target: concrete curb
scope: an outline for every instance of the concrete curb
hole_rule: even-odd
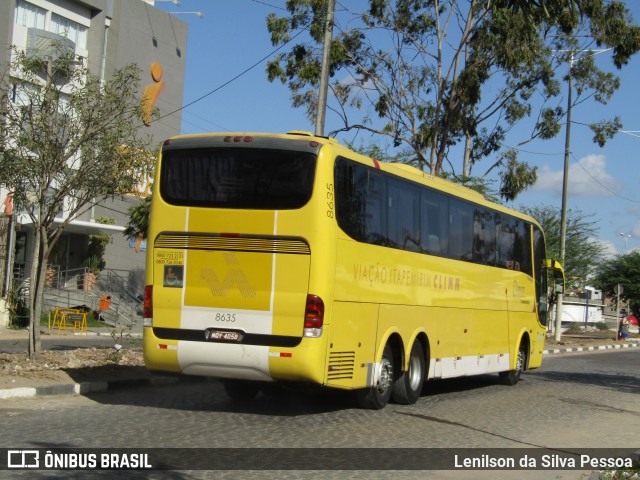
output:
[[[76,337],[80,338],[93,337],[113,337],[112,333],[108,331],[90,330],[87,333],[73,332],[71,328],[67,333],[59,335],[49,331],[46,327],[40,330],[40,338],[55,338]],[[7,333],[7,330],[0,328],[0,340],[28,340],[28,332],[25,330],[21,330],[11,331],[11,333]],[[122,337],[141,339],[143,338],[143,332],[128,332]]]
[[[88,337],[96,336],[99,337],[114,337],[110,333],[100,332],[94,332],[90,331],[87,333],[83,333],[71,332],[65,336]],[[143,333],[128,333],[125,337],[136,338],[143,338]],[[44,334],[48,337],[56,336],[52,334],[46,333]],[[60,338],[64,338],[65,334],[58,337]]]
[[[165,376],[159,376],[148,378],[135,378],[104,381],[92,381],[76,383],[45,385],[34,387],[23,387],[4,389],[0,389],[0,400],[16,398],[28,398],[44,396],[63,395],[74,395],[103,392],[134,387],[170,385],[185,382],[201,381],[204,379],[200,377],[177,376],[173,377]]]
[[[640,347],[640,345],[636,343],[627,343],[623,344],[605,345],[583,347],[573,347],[550,349],[544,350],[542,354],[546,355],[568,353],[586,352],[595,351],[599,351],[631,348]]]

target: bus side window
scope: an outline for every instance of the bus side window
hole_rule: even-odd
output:
[[[521,220],[516,220],[516,232],[514,252],[515,259],[519,266],[519,270],[530,275],[533,275],[533,268],[531,256],[531,251],[530,244],[531,246],[530,228],[528,224]]]
[[[364,218],[365,204],[364,200],[366,192],[366,176],[362,176],[363,171],[357,171],[355,165],[342,158],[338,158],[335,163],[335,189],[336,217],[339,225],[348,235],[356,240],[361,241],[365,241],[365,229]]]
[[[385,179],[381,173],[365,167],[358,167],[365,170],[367,181],[367,191],[365,197],[365,210],[364,214],[365,224],[365,242],[378,245],[391,246],[387,233],[386,222],[387,212],[385,207]]]
[[[388,234],[389,240],[392,246],[405,250],[416,252],[420,251],[419,206],[419,190],[416,186],[408,182],[391,178],[387,178],[388,196]]]
[[[434,255],[447,256],[448,244],[448,196],[436,191],[426,189],[422,189],[421,193],[420,224],[420,230],[421,250],[426,253]]]
[[[497,230],[497,252],[496,265],[503,268],[513,269],[514,246],[515,240],[515,231],[514,219],[507,217],[503,217],[500,221]]]
[[[431,235],[428,235],[427,250],[430,253],[436,254],[436,255],[440,253],[440,240],[438,236],[429,234]]]
[[[476,207],[474,211],[473,230],[473,261],[480,264],[491,265],[495,265],[496,241],[496,222],[495,215],[490,210],[480,207]]]
[[[450,205],[449,257],[458,260],[473,261],[473,208],[471,204],[457,199],[451,199]]]

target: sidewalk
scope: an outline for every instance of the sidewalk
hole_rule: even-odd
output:
[[[575,346],[549,347],[543,350],[543,354],[547,355],[569,353],[586,352],[635,348],[640,348],[640,343],[639,339],[635,338],[634,339],[630,339],[626,342],[619,341],[619,343],[604,343],[599,345],[581,346]]]
[[[77,366],[42,369],[31,369],[26,360],[28,334],[27,330],[16,330],[0,328],[0,345],[5,345],[4,349],[0,348],[0,368],[17,355],[24,355],[25,365],[17,365],[15,375],[8,374],[0,369],[0,399],[25,398],[41,396],[86,394],[142,386],[176,384],[180,382],[202,380],[202,378],[149,371],[144,367],[142,357],[141,331],[128,333],[129,337],[122,342],[126,346],[119,351],[115,348],[116,342],[108,327],[90,328],[87,334],[74,334],[72,329],[65,335],[48,334],[48,329],[44,326],[41,330],[41,340],[53,346],[43,351],[43,355],[54,353],[58,356],[64,356],[64,360],[75,357],[85,360],[93,357],[102,361],[94,362],[78,362]],[[104,361],[104,357],[120,355],[118,363]],[[138,345],[134,348],[126,348],[130,339]],[[20,354],[6,352],[15,352],[15,346],[19,346]],[[7,345],[12,346],[11,350],[6,349]]]
[[[67,327],[67,334],[62,333],[58,336],[55,330],[50,331],[45,327],[41,327],[41,339],[59,337],[59,338],[74,337],[113,337],[112,334],[113,328],[103,327],[89,327],[87,333],[73,333],[73,327]],[[27,330],[16,330],[5,328],[0,328],[0,340],[27,340],[28,336]],[[125,330],[125,335],[129,335],[133,338],[142,338],[142,327],[134,328],[130,332]]]
[[[135,364],[115,364],[75,368],[62,368],[55,370],[47,370],[40,375],[18,375],[0,384],[0,399],[23,398],[40,396],[85,394],[133,387],[176,384],[182,382],[202,381],[203,378],[184,375],[151,372],[142,365],[141,347],[134,350],[122,350],[132,356],[136,356],[140,361]],[[639,338],[626,342],[616,342],[606,339],[589,346],[565,345],[555,347],[554,342],[549,341],[552,345],[543,351],[544,355],[549,355],[635,348],[640,348]],[[76,349],[87,350],[87,346],[69,346],[69,342],[83,344],[97,338],[113,339],[109,328],[90,328],[87,335],[74,335],[72,331],[66,335],[48,335],[45,327],[42,331],[42,339],[65,341],[66,345],[59,349],[72,357]],[[25,342],[25,349],[28,336],[26,329],[19,331],[0,328],[0,341]],[[115,354],[115,349],[111,352],[109,342],[99,347],[99,351]],[[130,332],[130,337],[139,339],[143,336],[141,332]],[[3,354],[0,350],[0,362]]]

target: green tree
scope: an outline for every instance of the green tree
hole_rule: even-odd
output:
[[[568,209],[567,215],[564,269],[567,289],[572,288],[583,287],[585,283],[593,280],[596,266],[603,261],[605,254],[605,246],[595,238],[599,229],[592,215],[586,214],[578,209],[574,210]],[[560,209],[555,207],[542,205],[533,207],[519,207],[522,211],[535,218],[541,225],[544,231],[547,249],[547,258],[560,259],[560,238],[561,234]]]
[[[561,94],[562,73],[576,53],[592,46],[612,47],[612,61],[619,69],[640,47],[640,28],[634,25],[623,2],[599,0],[541,0],[530,2],[515,0],[482,1],[478,0],[369,0],[367,12],[356,12],[343,5],[337,17],[330,57],[330,71],[333,102],[330,107],[340,118],[343,125],[336,131],[364,130],[392,138],[394,145],[411,151],[414,163],[436,175],[442,174],[450,147],[464,145],[462,168],[448,164],[455,176],[469,177],[472,169],[481,159],[493,158],[481,176],[486,176],[496,168],[500,171],[502,198],[512,199],[536,180],[536,170],[518,158],[518,147],[535,139],[549,139],[559,134],[566,111],[552,100]],[[326,14],[326,0],[291,0],[287,2],[288,16],[268,15],[267,24],[273,45],[281,46],[291,41],[296,30],[309,29],[310,40],[296,44],[267,64],[268,79],[286,83],[292,93],[292,105],[304,107],[310,120],[315,119],[320,68],[320,51]],[[598,69],[590,55],[584,61],[573,62],[572,73],[577,92],[574,105],[592,98],[605,103],[620,84],[617,78]],[[526,119],[532,122],[530,133],[512,148],[503,146],[513,126]],[[595,141],[602,143],[621,127],[616,119],[593,123]]]
[[[131,206],[128,210],[129,220],[123,234],[128,239],[136,239],[140,237],[144,239],[147,237],[148,224],[151,204],[151,196],[149,195],[141,200],[138,204]]]
[[[640,314],[640,251],[634,251],[629,253],[604,260],[597,265],[595,276],[595,285],[603,291],[608,296],[612,298],[617,298],[617,292],[616,288],[619,283],[623,288],[620,298],[623,302],[628,302],[631,312],[636,316]]]
[[[419,168],[410,152],[406,151],[394,152],[382,148],[376,144],[366,144],[362,143],[357,146],[347,141],[346,145],[353,150],[361,154],[384,162],[403,163]],[[454,183],[460,184],[481,194],[490,201],[500,204],[500,199],[493,194],[492,185],[493,181],[489,179],[467,176],[455,175],[445,171],[441,176]]]
[[[54,45],[51,49],[25,52],[15,51],[0,80],[0,168],[0,184],[12,192],[16,213],[26,215],[35,230],[29,299],[30,320],[29,331],[29,356],[37,356],[40,350],[39,324],[47,263],[52,250],[67,225],[89,209],[95,201],[132,191],[150,167],[147,163],[148,156],[135,154],[148,148],[149,138],[141,132],[141,108],[139,94],[139,72],[136,66],[130,65],[116,71],[110,80],[102,81],[88,70],[84,61],[59,45]],[[62,211],[64,220],[54,224]]]
[[[97,274],[105,268],[106,264],[104,257],[108,244],[112,242],[112,235],[108,234],[99,234],[97,235],[89,235],[89,241],[87,251],[83,265],[89,269],[92,272]],[[115,224],[115,219],[108,217],[99,217],[95,219],[96,223],[103,224]]]

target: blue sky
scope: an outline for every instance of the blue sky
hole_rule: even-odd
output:
[[[171,12],[202,12],[204,17],[183,13],[174,14],[189,24],[184,104],[188,104],[208,93],[218,90],[183,110],[182,133],[194,133],[207,131],[284,132],[296,129],[314,131],[314,126],[305,117],[303,110],[291,107],[288,89],[278,82],[268,83],[265,71],[266,61],[254,65],[273,51],[266,27],[266,17],[271,11],[283,16],[285,0],[182,0],[180,7],[168,2],[156,3],[156,7]],[[568,208],[593,216],[598,228],[593,237],[604,242],[609,253],[615,254],[640,248],[640,87],[640,53],[619,72],[621,87],[606,107],[588,101],[574,109],[569,173]],[[553,140],[533,142],[524,147],[519,157],[538,167],[539,179],[535,186],[508,206],[517,207],[521,205],[548,205],[560,208],[561,200],[565,130]],[[584,124],[615,116],[620,116],[624,130],[602,148],[592,142],[590,131]],[[636,23],[640,23],[640,1],[628,0],[627,4]],[[340,126],[337,119],[328,111],[325,133]],[[606,52],[596,60],[604,65],[610,63]],[[337,138],[342,142],[354,139],[352,134]],[[350,0],[349,5],[361,4],[364,0]],[[367,143],[371,137],[362,135],[358,138]],[[386,145],[386,140],[378,139],[380,145]]]

